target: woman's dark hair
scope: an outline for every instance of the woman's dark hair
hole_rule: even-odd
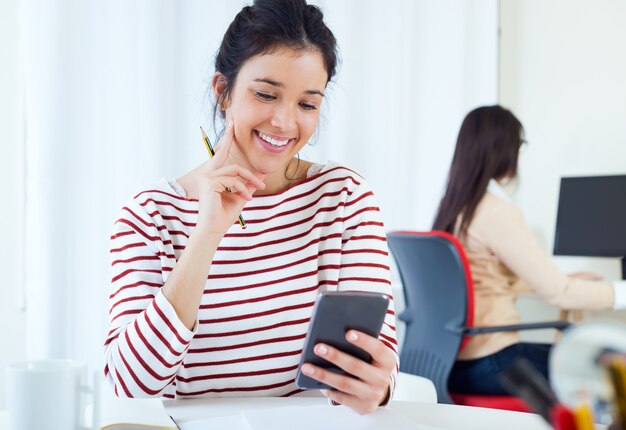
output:
[[[224,88],[217,100],[217,106],[227,100],[234,86],[239,72],[244,62],[256,55],[269,53],[283,46],[299,51],[315,50],[321,52],[327,74],[327,83],[331,80],[336,71],[337,62],[336,39],[323,20],[323,14],[317,6],[307,5],[306,0],[255,0],[252,6],[246,6],[237,15],[227,30],[215,59],[215,70],[225,77]]]
[[[485,194],[490,179],[515,178],[517,174],[518,155],[522,142],[523,126],[513,113],[500,105],[475,108],[466,116],[460,128],[455,151],[451,165],[445,194],[441,202],[432,228],[453,233],[459,216],[461,215],[460,227],[457,235],[461,236],[466,233],[477,206]]]

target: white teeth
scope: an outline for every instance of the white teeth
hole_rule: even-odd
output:
[[[264,140],[274,146],[281,147],[286,145],[290,140],[291,139],[279,140],[270,137],[266,135],[261,132],[258,132],[259,136]]]

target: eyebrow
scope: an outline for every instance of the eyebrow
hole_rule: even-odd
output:
[[[254,82],[262,82],[280,88],[284,88],[285,85],[281,82],[275,81],[271,79],[265,78],[259,78],[254,80]],[[305,94],[316,95],[320,95],[318,96],[324,97],[323,93],[317,90],[308,90],[304,91]]]

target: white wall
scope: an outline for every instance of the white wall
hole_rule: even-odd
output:
[[[99,370],[106,324],[106,302],[108,279],[107,236],[120,206],[138,187],[162,176],[175,178],[207,157],[197,134],[199,125],[209,123],[204,97],[214,53],[227,26],[244,1],[228,2],[145,0],[134,2],[104,0],[89,2],[33,0],[0,0],[1,124],[0,182],[11,185],[3,195],[1,224],[12,226],[2,232],[0,323],[2,329],[0,364],[24,358],[69,357],[84,360]],[[460,121],[468,110],[476,106],[497,101],[497,0],[393,0],[319,0],[327,20],[338,39],[342,61],[336,83],[329,92],[317,145],[307,150],[302,157],[324,162],[329,159],[347,163],[366,176],[377,194],[387,228],[428,229],[442,192]],[[24,277],[21,268],[22,254],[26,255],[27,320],[19,309]],[[27,106],[25,148],[18,145],[22,139],[19,99]],[[21,35],[22,73],[17,75],[17,36]],[[22,181],[24,153],[28,162],[27,187]],[[22,249],[24,215],[28,247]],[[26,91],[18,93],[20,75]]]
[[[25,351],[24,337],[25,333],[24,314],[21,310],[22,306],[21,238],[22,192],[23,183],[21,179],[22,163],[19,122],[19,95],[17,60],[17,0],[1,0],[0,5],[0,170],[3,180],[2,200],[0,204],[0,224],[1,228],[0,263],[0,410],[4,409],[4,367],[8,363],[23,359]]]
[[[552,254],[560,176],[626,174],[626,50],[624,46],[626,39],[626,2],[619,0],[605,0],[590,2],[586,0],[501,0],[501,77],[500,98],[502,104],[512,109],[524,125],[529,145],[521,155],[519,187],[515,198],[530,225],[548,253]],[[605,258],[554,257],[557,263],[564,271],[595,270],[610,279],[620,277],[619,260]],[[523,300],[520,304],[527,320],[555,317],[556,311],[535,300]],[[604,313],[589,315],[625,319],[626,313]]]
[[[458,132],[462,119],[469,110],[481,104],[493,104],[497,102],[498,62],[498,13],[497,0],[476,0],[459,2],[455,0],[396,0],[389,2],[378,0],[320,1],[330,26],[337,36],[342,61],[335,85],[331,88],[329,100],[330,112],[321,123],[321,133],[316,145],[303,151],[306,158],[322,161],[330,159],[348,164],[366,177],[376,193],[387,229],[430,229],[444,187]]]

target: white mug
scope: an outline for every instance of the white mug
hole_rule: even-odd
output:
[[[98,379],[94,375],[92,387],[86,384],[87,371],[85,363],[69,360],[41,360],[17,363],[9,365],[6,370],[6,398],[10,430],[86,430],[99,428],[99,394]],[[91,425],[85,425],[86,413],[89,403],[93,404],[91,419]],[[91,396],[91,402],[86,401]]]

